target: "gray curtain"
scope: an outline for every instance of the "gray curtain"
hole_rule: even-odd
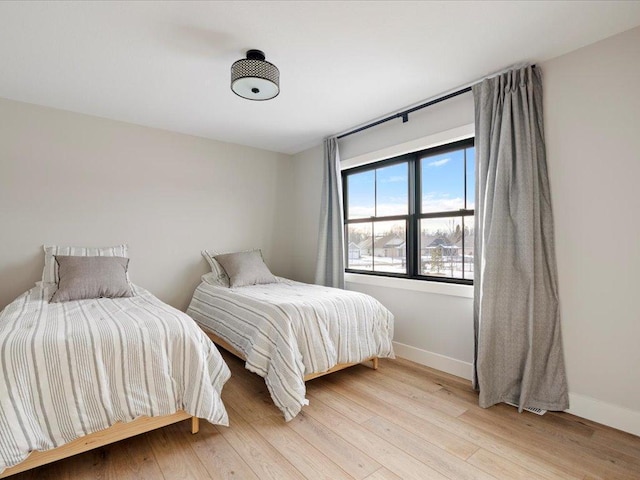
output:
[[[318,256],[316,272],[316,283],[331,287],[344,288],[344,244],[342,187],[339,152],[337,138],[331,137],[324,140],[324,177],[322,190],[320,227],[318,247]]]
[[[529,66],[487,79],[472,87],[475,105],[476,169],[474,314],[475,339],[474,385],[479,391],[479,404],[484,408],[502,402],[518,404],[520,411],[525,407],[564,411],[569,405],[561,336],[552,208],[545,153],[542,106],[542,82],[540,69]]]

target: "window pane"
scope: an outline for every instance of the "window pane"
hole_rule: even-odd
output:
[[[373,270],[380,272],[406,273],[406,221],[388,221],[386,222],[375,222],[373,225]]]
[[[382,168],[376,170],[377,193],[376,212],[376,216],[404,215],[408,214],[408,163],[404,163]]]
[[[470,148],[466,149],[466,157],[467,167],[466,171],[467,191],[467,209],[475,209],[475,147]]]
[[[448,218],[426,219],[420,219],[420,274],[425,275],[455,278],[463,278],[463,261],[462,242],[463,236],[462,217],[446,217]]]
[[[475,242],[474,233],[474,216],[468,216],[463,218],[464,249],[463,268],[463,279],[473,280],[474,276],[474,240]]]
[[[369,171],[347,176],[348,182],[347,188],[348,190],[348,209],[347,214],[349,219],[362,218],[368,218],[375,215],[375,171]]]
[[[349,224],[347,230],[347,239],[348,251],[346,264],[349,269],[367,270],[369,271],[373,270],[372,249],[372,223]]]
[[[458,150],[452,152],[421,158],[421,205],[423,213],[453,211],[464,208],[464,150]]]

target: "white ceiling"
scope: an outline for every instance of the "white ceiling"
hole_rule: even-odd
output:
[[[27,102],[291,154],[319,144],[321,139],[465,84],[516,63],[543,61],[640,25],[640,1],[432,2],[379,1],[375,2],[246,1],[224,2],[4,2],[0,2],[0,97]],[[260,48],[281,71],[281,94],[267,102],[251,102],[235,96],[229,88],[230,65],[251,48]]]

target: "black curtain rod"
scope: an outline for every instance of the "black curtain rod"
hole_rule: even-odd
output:
[[[365,130],[397,118],[402,118],[404,124],[408,121],[408,115],[414,112],[441,102],[460,95],[471,91],[471,87],[467,87],[443,96],[422,104],[415,106],[411,108],[376,121],[340,135],[336,137],[340,139]]]
[[[408,122],[408,115],[414,112],[460,95],[471,91],[473,87],[469,86],[435,99],[419,105],[368,124],[338,136],[337,135],[337,140],[365,130],[397,118],[402,118],[403,122],[404,123]],[[531,68],[536,68],[535,63]]]

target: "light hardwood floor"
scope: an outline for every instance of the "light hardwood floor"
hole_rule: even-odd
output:
[[[404,360],[381,360],[379,371],[359,366],[307,382],[309,405],[293,421],[286,423],[272,402],[262,379],[244,370],[241,360],[222,352],[234,375],[223,390],[223,398],[229,411],[231,427],[215,427],[203,420],[199,434],[190,435],[190,421],[183,422],[11,477],[15,480],[150,479],[230,479],[355,479],[378,480],[401,479],[616,479],[640,479],[640,438],[567,414],[549,413],[542,417],[529,413],[518,414],[515,408],[503,405],[481,410],[469,382]]]

